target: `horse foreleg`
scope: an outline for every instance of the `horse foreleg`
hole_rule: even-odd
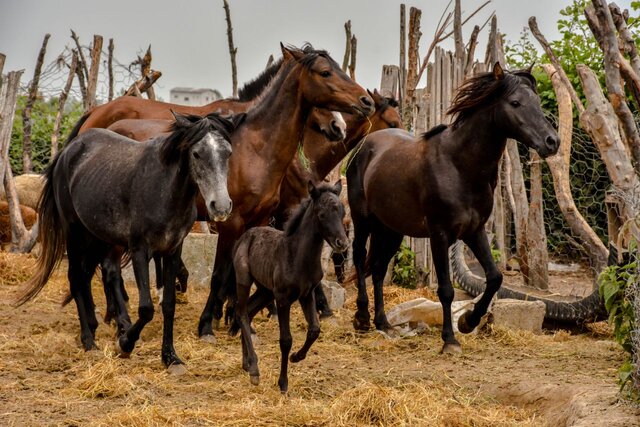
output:
[[[175,284],[176,275],[181,258],[182,246],[180,244],[173,254],[168,256],[163,257],[162,263],[163,267],[163,300],[162,304],[163,320],[162,360],[169,372],[175,375],[179,375],[186,372],[183,363],[176,354],[173,342],[173,331],[176,299]]]
[[[310,292],[305,296],[300,298],[300,304],[306,320],[308,324],[308,328],[306,338],[304,344],[298,351],[291,354],[290,359],[291,362],[296,363],[306,358],[307,353],[320,334],[320,327],[318,315],[315,302],[314,292]]]
[[[433,259],[438,282],[438,288],[437,293],[443,309],[443,318],[442,337],[444,344],[441,353],[461,353],[461,347],[454,334],[452,324],[451,306],[454,296],[454,291],[450,280],[448,251],[450,244],[450,240],[445,232],[437,231],[432,234],[430,241]]]
[[[370,330],[370,315],[368,309],[369,302],[365,284],[366,274],[366,242],[369,235],[369,230],[365,219],[356,221],[354,217],[354,240],[352,245],[353,251],[353,261],[356,272],[358,288],[357,303],[357,310],[354,317],[353,323],[355,330],[366,331]]]
[[[128,357],[133,350],[143,328],[148,323],[153,319],[154,311],[153,302],[151,298],[149,283],[149,260],[145,249],[132,251],[132,262],[138,290],[139,294],[139,299],[138,318],[134,324],[126,330],[124,334],[118,338],[117,343],[118,349],[122,357]]]
[[[200,317],[198,328],[198,333],[200,338],[206,341],[215,342],[213,330],[213,323],[214,317],[218,322],[222,317],[222,311],[224,303],[225,286],[229,275],[233,272],[232,267],[232,260],[231,247],[229,247],[229,242],[224,242],[221,235],[218,240],[213,272],[210,284],[210,292],[206,304]]]
[[[377,330],[389,331],[392,328],[387,319],[384,308],[384,301],[383,286],[389,263],[398,250],[404,236],[389,229],[381,224],[377,224],[371,234],[370,247],[371,271],[374,290],[374,323]]]
[[[121,335],[131,326],[131,322],[128,313],[124,296],[122,291],[123,287],[122,280],[120,262],[122,251],[117,248],[112,248],[102,262],[102,276],[107,302],[107,314],[104,321],[108,323],[112,317],[116,320],[117,328],[117,336]]]
[[[480,263],[485,273],[486,279],[486,289],[482,296],[472,311],[467,311],[458,319],[458,328],[461,333],[470,333],[479,323],[481,319],[486,313],[489,305],[493,297],[498,291],[502,283],[503,278],[493,259],[490,248],[488,238],[483,226],[472,236],[464,240]]]
[[[316,312],[320,313],[320,317],[325,318],[333,316],[333,312],[329,306],[328,301],[324,292],[321,285],[319,284],[315,288],[313,292],[315,297],[315,302]]]
[[[288,369],[289,355],[292,345],[292,336],[290,332],[290,312],[291,304],[287,301],[280,301],[276,298],[280,335],[279,341],[281,353],[281,369],[278,384],[282,393],[286,393],[288,389]]]

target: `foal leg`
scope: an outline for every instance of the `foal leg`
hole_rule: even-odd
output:
[[[388,330],[392,329],[387,319],[384,308],[383,282],[388,268],[389,263],[398,250],[403,239],[403,235],[396,233],[378,222],[371,234],[370,247],[371,270],[374,289],[374,303],[375,307],[374,322],[377,330]]]
[[[163,276],[163,271],[162,256],[154,256],[153,259],[155,268],[156,278],[156,289],[158,297],[158,304],[161,308],[162,304],[164,295],[163,288],[164,281]]]
[[[281,369],[278,384],[282,393],[286,393],[288,389],[288,376],[287,372],[289,359],[288,359],[292,344],[292,336],[290,332],[290,311],[291,305],[289,301],[283,300],[280,301],[276,298],[280,334],[280,338],[279,342],[281,351]],[[315,312],[315,307],[313,309]]]
[[[176,273],[179,266],[182,249],[180,244],[173,254],[168,256],[163,257],[162,263],[163,267],[163,300],[162,304],[163,320],[163,329],[162,360],[165,366],[171,374],[180,375],[186,372],[183,363],[176,354],[173,342],[173,331],[175,312],[176,295],[175,294],[175,283]]]
[[[111,318],[115,318],[117,327],[117,336],[120,336],[132,325],[129,317],[125,299],[122,290],[123,286],[121,284],[122,280],[120,262],[122,251],[116,248],[112,248],[102,262],[102,275],[108,307],[107,315]],[[111,321],[105,315],[105,322]]]
[[[452,325],[451,306],[454,296],[454,290],[450,280],[448,251],[450,244],[450,240],[444,231],[437,231],[432,234],[430,241],[434,265],[435,266],[438,283],[438,296],[442,305],[443,313],[443,320],[442,337],[444,344],[441,353],[461,353],[461,347],[454,334]]]
[[[338,283],[343,283],[345,278],[345,265],[348,258],[347,252],[341,253],[334,252],[332,255],[332,260],[334,265],[334,269]]]
[[[181,257],[177,275],[177,279],[178,283],[176,286],[176,291],[179,293],[186,293],[188,284],[189,272],[186,267]]]
[[[306,338],[304,343],[300,350],[291,354],[290,359],[291,362],[296,363],[305,359],[308,351],[312,345],[317,339],[320,333],[320,327],[318,314],[315,308],[316,306],[313,292],[309,292],[306,296],[300,298],[299,301],[303,311],[306,320],[308,324],[308,328]]]
[[[315,288],[313,292],[315,296],[315,302],[316,310],[319,314],[321,318],[327,318],[333,316],[333,312],[329,306],[328,301],[324,292],[321,285],[319,284]]]
[[[370,321],[370,315],[368,309],[369,302],[365,284],[366,274],[366,258],[367,254],[366,247],[366,242],[370,233],[369,226],[365,218],[357,219],[354,216],[354,240],[352,245],[353,251],[353,260],[357,278],[358,287],[357,306],[357,310],[354,317],[353,324],[355,329],[361,331],[367,331],[371,328]]]
[[[470,333],[479,323],[482,317],[487,312],[488,306],[494,296],[498,291],[502,283],[503,278],[493,259],[488,240],[484,227],[480,227],[478,231],[464,241],[470,248],[480,263],[485,273],[486,279],[486,289],[482,296],[472,311],[466,311],[458,320],[458,330],[463,333]]]
[[[251,332],[250,319],[248,311],[248,303],[252,280],[248,285],[238,282],[237,287],[237,293],[238,299],[234,315],[237,323],[238,323],[241,331],[242,351],[242,368],[249,373],[251,383],[254,385],[259,385],[259,378],[258,359],[253,346],[253,342],[251,336]]]
[[[152,320],[154,313],[154,309],[149,286],[149,259],[145,249],[138,249],[132,252],[132,260],[139,296],[138,320],[129,328],[125,332],[117,341],[117,348],[122,357],[128,357],[133,350],[142,330],[146,324]]]

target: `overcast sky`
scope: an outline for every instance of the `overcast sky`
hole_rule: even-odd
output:
[[[217,88],[225,97],[231,95],[231,72],[222,0],[155,1],[143,0],[3,0],[0,18],[0,52],[7,55],[4,72],[24,68],[23,84],[31,79],[37,54],[45,33],[51,34],[45,63],[51,63],[71,40],[69,29],[75,29],[84,45],[91,44],[93,33],[105,37],[105,50],[108,38],[114,38],[116,60],[128,64],[151,43],[153,56],[152,68],[163,71],[156,90],[161,97],[168,99],[169,89],[178,86]],[[237,60],[239,85],[256,76],[264,67],[270,54],[279,55],[279,41],[298,46],[309,41],[317,48],[326,49],[340,64],[344,51],[344,23],[350,18],[353,32],[358,39],[356,79],[365,88],[379,87],[382,64],[398,64],[399,47],[399,1],[385,0],[230,0],[234,41],[238,49]],[[541,29],[549,40],[558,37],[556,25],[560,11],[572,0],[494,0],[464,27],[465,42],[475,24],[481,25],[494,10],[497,14],[499,30],[512,40],[516,39],[530,16],[536,16]],[[425,53],[430,42],[437,22],[449,0],[406,1],[408,18],[410,6],[422,8],[422,23],[421,54]],[[462,0],[463,17],[477,8],[485,0]],[[477,56],[484,55],[487,28],[481,36]],[[631,0],[617,0],[621,8],[628,8]]]

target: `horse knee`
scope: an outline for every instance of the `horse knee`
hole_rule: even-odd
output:
[[[453,286],[449,285],[447,286],[439,286],[437,292],[439,298],[442,304],[446,304],[445,303],[450,305],[454,298],[454,291]]]
[[[146,323],[150,322],[153,318],[154,314],[154,309],[153,304],[149,305],[141,305],[138,310],[139,316],[140,321]]]
[[[320,334],[320,328],[318,327],[312,327],[308,330],[307,334],[309,338],[310,339],[315,341],[319,336]]]
[[[487,289],[488,290],[495,292],[500,288],[503,281],[503,277],[502,273],[498,270],[496,269],[495,271],[488,273],[486,277]]]
[[[291,336],[284,336],[286,337],[281,337],[279,341],[281,351],[286,353],[290,351],[292,344],[293,341]]]

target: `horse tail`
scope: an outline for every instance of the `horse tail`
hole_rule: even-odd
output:
[[[353,283],[357,281],[357,274],[354,266],[349,275],[345,277],[345,278],[342,284],[344,286]],[[365,279],[371,275],[371,270],[370,266],[371,264],[370,255],[370,251],[366,254],[364,269],[365,275]]]
[[[54,169],[60,156],[57,156],[47,170],[45,174],[46,178],[45,184],[38,203],[38,216],[40,223],[40,230],[38,239],[41,243],[42,251],[37,260],[35,273],[29,280],[25,282],[19,296],[13,303],[14,306],[19,306],[33,299],[42,289],[48,281],[53,271],[64,256],[66,244],[66,234],[56,205],[54,186],[52,178]]]
[[[91,111],[84,113],[78,121],[74,126],[70,133],[65,142],[65,145],[72,141],[78,135],[81,128],[90,116],[91,115]]]

